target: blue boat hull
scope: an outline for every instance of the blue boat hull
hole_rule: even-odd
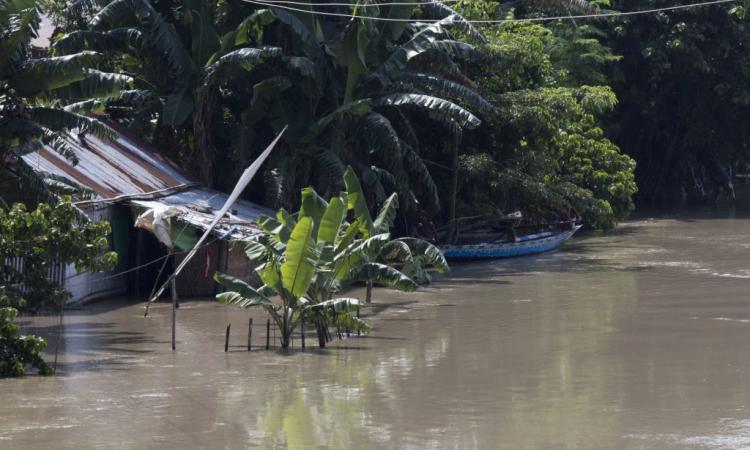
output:
[[[458,260],[501,258],[537,254],[553,250],[559,247],[577,232],[581,226],[579,225],[570,230],[561,232],[553,235],[540,238],[511,243],[492,244],[454,245],[449,245],[440,247],[447,259]]]

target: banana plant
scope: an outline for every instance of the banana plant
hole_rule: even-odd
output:
[[[354,212],[358,226],[357,231],[364,242],[350,255],[350,271],[347,275],[347,279],[365,282],[366,288],[366,303],[371,303],[373,285],[383,284],[407,291],[416,289],[418,281],[421,285],[430,281],[429,273],[425,269],[430,266],[442,273],[449,270],[448,264],[440,250],[429,242],[415,238],[402,238],[391,240],[388,233],[396,218],[399,199],[396,193],[392,194],[381,206],[376,218],[372,220],[360,183],[350,166],[344,174],[344,182],[348,193],[349,209]],[[397,266],[404,270],[397,270]]]
[[[135,104],[137,110],[146,109],[141,116],[150,121],[154,115],[159,119],[159,126],[180,127],[190,132],[194,141],[200,180],[207,185],[213,185],[217,180],[215,164],[218,155],[216,123],[223,120],[226,109],[237,103],[234,98],[249,99],[234,112],[237,117],[249,116],[266,119],[268,92],[278,93],[296,84],[304,85],[312,77],[312,62],[303,57],[286,57],[279,46],[265,45],[250,33],[247,22],[251,18],[265,24],[269,19],[252,13],[235,28],[227,25],[236,19],[221,16],[220,10],[229,6],[217,1],[181,0],[172,17],[165,17],[147,0],[112,0],[92,17],[90,29],[75,31],[55,41],[54,50],[61,54],[92,49],[120,57],[123,68],[137,74],[138,88],[113,100],[110,105]]]
[[[0,2],[0,178],[3,182],[3,192],[8,185],[12,194],[34,191],[49,201],[60,181],[49,175],[35,173],[23,160],[21,156],[39,150],[43,143],[75,164],[77,160],[68,143],[73,137],[67,133],[74,131],[83,139],[87,133],[112,139],[115,132],[87,113],[102,111],[101,98],[118,94],[132,85],[132,77],[95,70],[103,55],[90,51],[82,51],[59,57],[36,57],[32,54],[31,41],[37,34],[42,14],[34,0],[16,0],[8,2]]]
[[[231,305],[236,305],[244,308],[261,307],[270,315],[281,332],[281,348],[289,348],[292,334],[299,324],[304,321],[316,324],[321,347],[325,345],[324,334],[321,330],[324,324],[335,323],[356,331],[367,331],[368,325],[353,315],[359,305],[359,300],[351,298],[337,298],[315,303],[308,298],[307,294],[316,272],[320,269],[320,253],[314,234],[316,225],[311,217],[303,217],[296,222],[282,251],[278,253],[278,248],[272,246],[271,240],[266,241],[267,258],[254,267],[263,284],[262,288],[256,289],[243,281],[225,274],[217,273],[214,278],[229,290],[216,296],[220,303]],[[261,246],[265,246],[262,241],[257,241],[256,251]]]
[[[250,260],[262,261],[272,254],[281,252],[291,236],[291,232],[300,218],[311,218],[314,224],[313,235],[317,242],[320,266],[313,278],[308,293],[308,298],[315,303],[326,301],[348,284],[363,282],[366,287],[366,302],[371,303],[373,287],[378,284],[404,291],[414,291],[417,287],[417,281],[423,283],[429,281],[428,266],[445,273],[449,268],[447,262],[438,248],[426,241],[414,238],[391,239],[390,230],[396,217],[398,206],[398,195],[394,193],[384,202],[375,219],[372,218],[359,181],[353,169],[349,166],[344,173],[344,180],[347,190],[326,201],[311,188],[304,188],[301,195],[301,208],[296,214],[290,214],[283,209],[279,211],[276,218],[262,217],[258,220],[258,225],[265,233],[241,242]],[[399,268],[405,268],[414,278],[402,272]],[[351,222],[346,221],[348,214],[353,218]]]

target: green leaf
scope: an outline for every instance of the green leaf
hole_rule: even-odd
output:
[[[355,312],[360,305],[359,300],[354,298],[337,298],[335,299],[327,300],[316,304],[310,305],[305,308],[306,311],[317,312],[321,312],[327,310],[337,312]]]
[[[194,63],[198,66],[203,66],[209,59],[219,48],[220,40],[217,32],[214,27],[208,3],[201,0],[186,0],[184,19],[189,23],[191,31],[192,57]]]
[[[243,45],[248,43],[255,44],[262,42],[263,32],[263,28],[277,19],[274,13],[268,9],[260,9],[255,11],[241,22],[230,35],[226,35],[223,39],[224,43],[224,48],[228,48],[230,43],[229,37],[232,37],[230,45],[237,46]]]
[[[348,197],[348,208],[354,212],[356,219],[359,219],[361,229],[366,238],[372,234],[373,227],[372,220],[367,203],[358,178],[350,165],[344,175],[344,182],[346,186]]]
[[[438,247],[422,239],[406,237],[408,238],[400,238],[396,240],[406,243],[411,250],[414,257],[422,256],[425,261],[441,273],[450,270],[449,266],[443,254]]]
[[[229,291],[216,296],[217,300],[224,304],[236,305],[245,308],[256,306],[261,306],[272,311],[276,311],[279,307],[251,286],[238,278],[225,274],[217,272],[214,276],[215,280],[227,288]]]
[[[61,88],[50,91],[46,96],[56,99],[65,100],[72,100],[99,99],[118,96],[119,94],[132,86],[134,80],[130,76],[112,73],[107,73],[89,69],[86,72],[85,78],[81,80]]]
[[[336,254],[333,278],[339,280],[348,280],[353,273],[366,262],[374,261],[381,250],[390,240],[390,235],[386,233],[373,236],[363,241],[358,241],[353,243]]]
[[[259,227],[264,231],[275,237],[277,241],[284,243],[287,242],[291,234],[292,229],[285,224],[273,218],[261,214],[256,221]]]
[[[386,233],[390,232],[390,229],[394,223],[397,215],[398,207],[398,193],[392,193],[381,206],[380,212],[373,223],[373,232],[377,234]]]
[[[355,268],[351,274],[349,274],[348,279],[363,281],[370,281],[376,284],[390,287],[405,291],[413,291],[417,289],[418,285],[410,278],[398,270],[387,265],[375,262],[369,262]]]
[[[324,242],[333,244],[338,236],[343,221],[347,213],[346,195],[342,197],[332,197],[322,217],[317,237],[318,242]]]
[[[101,56],[97,52],[85,51],[74,54],[57,57],[42,58],[30,60],[21,66],[7,82],[22,96],[32,96],[48,90],[60,88],[84,79],[88,72],[88,68],[94,66]]]
[[[299,212],[299,218],[308,217],[312,218],[314,226],[313,229],[313,238],[317,240],[318,232],[323,215],[325,212],[328,205],[323,198],[319,196],[315,190],[311,187],[307,187],[302,190],[301,197],[301,208]]]
[[[30,117],[39,124],[53,131],[70,131],[75,130],[81,133],[89,132],[101,138],[116,139],[117,135],[113,130],[97,120],[61,109],[41,107],[36,107],[30,109]]]
[[[312,235],[313,231],[313,221],[311,217],[302,217],[296,225],[293,230],[284,254],[284,262],[281,267],[282,280],[284,286],[293,296],[298,297],[305,295],[315,272],[315,265],[317,262],[317,256],[315,246],[315,241]]]
[[[183,123],[193,111],[195,103],[194,102],[192,91],[186,88],[181,90],[175,91],[168,96],[164,105],[162,115],[162,119],[165,124],[178,126]]]
[[[391,107],[400,107],[404,106],[421,109],[425,110],[433,119],[449,124],[453,122],[464,128],[471,129],[478,128],[482,121],[469,111],[454,103],[444,99],[432,96],[419,94],[393,94],[380,97],[374,100],[374,104],[378,106]]]

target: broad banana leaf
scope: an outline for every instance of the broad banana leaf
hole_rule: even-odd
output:
[[[398,200],[398,194],[393,192],[382,205],[379,213],[373,223],[373,232],[378,234],[391,232],[390,230],[394,223],[396,218],[399,205]]]
[[[279,310],[280,306],[272,302],[266,297],[245,282],[235,277],[225,274],[217,272],[214,276],[215,280],[227,288],[229,291],[217,295],[216,297],[219,302],[230,305],[236,305],[245,308],[256,306],[260,306],[271,312],[275,312]]]
[[[416,107],[425,110],[433,119],[448,123],[454,122],[463,128],[473,129],[481,126],[481,120],[469,111],[454,103],[444,99],[432,96],[419,94],[390,94],[378,98],[373,101],[374,105],[379,106],[399,107],[404,106]]]
[[[302,217],[297,223],[293,230],[284,254],[284,261],[281,267],[281,274],[284,287],[295,297],[301,297],[305,295],[315,273],[315,268],[318,257],[316,253],[315,241],[312,234],[314,225],[312,218],[308,217]]]
[[[344,181],[348,195],[348,208],[354,212],[356,218],[360,224],[360,229],[365,237],[370,237],[373,229],[372,220],[365,197],[358,179],[351,166],[349,166],[344,174]]]
[[[417,289],[418,285],[410,278],[398,270],[385,264],[374,262],[368,262],[357,268],[347,277],[352,280],[369,281],[377,284],[395,288],[404,291],[412,291]]]
[[[438,247],[424,240],[410,237],[396,239],[405,243],[411,249],[413,257],[422,256],[426,262],[440,272],[447,272],[450,268],[443,254]]]
[[[301,197],[301,208],[299,214],[299,218],[310,217],[313,221],[313,237],[317,242],[318,230],[319,230],[322,218],[328,206],[327,202],[321,197],[317,193],[312,187],[307,187],[302,190]]]
[[[317,241],[327,243],[333,244],[338,236],[343,221],[346,215],[347,209],[347,196],[343,193],[341,197],[332,197],[321,219],[317,237]]]

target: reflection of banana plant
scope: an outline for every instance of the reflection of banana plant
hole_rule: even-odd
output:
[[[306,295],[319,266],[320,254],[317,241],[313,233],[316,227],[312,217],[306,216],[300,218],[292,230],[282,252],[274,244],[273,240],[254,240],[253,250],[263,252],[267,257],[254,268],[264,285],[257,290],[243,281],[225,274],[216,274],[215,279],[230,290],[217,296],[220,303],[237,305],[245,308],[259,306],[267,311],[281,331],[282,349],[289,346],[292,334],[301,321],[311,321],[320,326],[326,323],[334,323],[358,331],[366,331],[366,324],[351,315],[359,306],[359,300],[347,298],[331,299],[313,304]],[[280,302],[274,302],[270,297],[278,295]]]

